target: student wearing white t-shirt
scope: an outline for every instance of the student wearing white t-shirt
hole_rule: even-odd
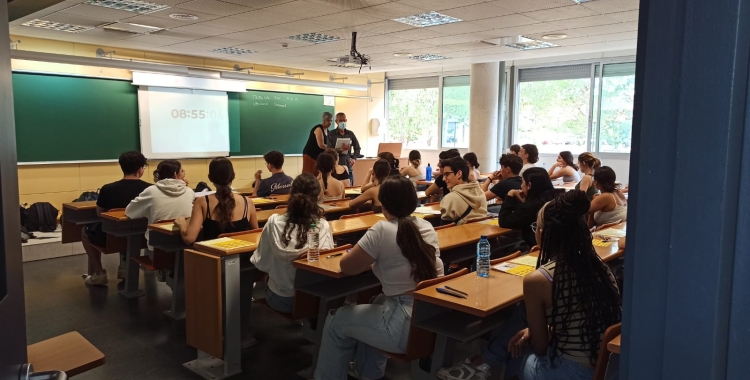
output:
[[[340,264],[342,272],[348,275],[356,275],[370,268],[381,283],[383,292],[373,303],[353,306],[344,306],[328,316],[323,334],[317,366],[314,376],[315,380],[346,380],[350,362],[354,356],[354,370],[360,379],[378,379],[384,376],[387,359],[379,350],[397,353],[405,353],[409,332],[414,290],[419,282],[443,275],[443,264],[440,258],[436,231],[428,221],[410,216],[417,204],[416,192],[411,182],[402,176],[390,176],[380,186],[379,196],[386,219],[374,225],[348,254],[343,256]]]
[[[535,166],[539,159],[539,152],[537,146],[533,144],[523,144],[518,154],[523,160],[524,164],[519,174],[519,175],[523,175],[526,170]]]

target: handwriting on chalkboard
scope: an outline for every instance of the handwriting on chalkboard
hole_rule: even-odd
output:
[[[273,95],[250,95],[254,101],[252,105],[257,107],[262,106],[270,106],[282,108],[287,108],[289,104],[291,104],[299,102],[299,97],[295,96]]]

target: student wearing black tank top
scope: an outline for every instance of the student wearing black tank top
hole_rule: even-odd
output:
[[[216,239],[222,234],[252,230],[258,228],[257,218],[253,202],[247,198],[232,192],[231,185],[235,175],[231,161],[223,157],[219,157],[212,160],[209,166],[208,176],[216,189],[216,193],[205,197],[198,198],[194,203],[191,217],[189,222],[184,218],[179,218],[174,222],[179,226],[183,240],[187,244],[191,244],[197,241],[202,229],[201,241]]]

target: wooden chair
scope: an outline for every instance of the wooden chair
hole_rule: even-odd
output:
[[[342,215],[340,218],[341,220],[353,218],[368,215],[373,215],[374,213],[373,211],[369,211],[367,212],[366,212],[355,214]]]
[[[274,208],[276,209],[284,209],[288,207],[287,205],[279,205]]]
[[[434,227],[435,231],[447,228],[456,226],[456,224],[455,223],[452,223],[444,225]]]
[[[607,344],[616,337],[621,334],[621,322],[610,327],[604,332],[600,346],[599,355],[595,367],[593,380],[604,380],[610,356],[610,353],[607,348]]]
[[[378,350],[388,357],[401,362],[413,362],[412,366],[418,365],[417,360],[429,357],[433,351],[435,340],[435,334],[426,330],[417,327],[413,325],[413,318],[407,344],[406,352],[402,354],[393,353],[381,350]],[[433,279],[420,282],[417,286],[416,290],[418,290],[451,280],[468,273],[468,269],[464,268],[454,273]],[[415,312],[412,309],[412,314]]]
[[[494,217],[490,215],[486,215],[488,216],[480,217],[468,220],[466,223],[467,224],[479,222],[491,219],[495,218]]]
[[[219,235],[219,238],[222,238],[235,236],[247,234],[249,233],[262,232],[263,228],[257,228],[259,229],[254,229],[252,230],[235,232],[231,233],[227,233]]]
[[[490,263],[491,266],[497,265],[497,264],[514,259],[520,256],[521,255],[521,251],[517,251],[507,256],[491,260]]]

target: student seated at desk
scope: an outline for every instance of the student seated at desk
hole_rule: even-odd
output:
[[[254,195],[260,197],[265,197],[278,194],[289,194],[293,178],[285,174],[283,170],[284,158],[283,152],[275,151],[270,151],[263,156],[266,163],[267,170],[272,173],[271,177],[265,179],[261,179],[262,174],[262,170],[258,170],[255,174]]]
[[[381,282],[383,293],[370,304],[342,307],[328,316],[323,333],[317,366],[314,376],[315,380],[346,380],[350,362],[354,359],[354,370],[360,379],[381,379],[384,375],[387,359],[378,349],[396,353],[404,353],[407,345],[413,301],[413,292],[419,282],[443,276],[443,264],[440,258],[436,231],[429,222],[412,216],[417,204],[416,191],[409,180],[401,176],[392,176],[387,178],[380,188],[379,194],[386,219],[375,224],[340,262],[342,272],[348,275],[356,275],[372,268],[373,273]]]
[[[340,181],[347,187],[352,186],[352,185],[348,169],[345,165],[340,165],[339,160],[339,154],[337,150],[333,148],[329,148],[324,152],[334,157],[335,161],[335,165],[333,171],[331,172],[331,176],[336,179]]]
[[[216,239],[221,234],[244,231],[258,228],[257,218],[253,202],[246,197],[233,193],[231,189],[231,185],[235,177],[232,162],[228,159],[221,156],[212,160],[209,166],[208,177],[216,189],[216,193],[208,196],[197,198],[194,203],[189,223],[182,217],[176,219],[174,223],[179,226],[183,241],[187,244],[195,243],[202,229],[202,241]]]
[[[315,224],[319,230],[319,249],[324,250],[333,248],[334,244],[331,229],[324,217],[324,213],[317,203],[321,188],[317,179],[309,174],[302,174],[293,181],[287,209],[285,214],[276,214],[271,216],[265,225],[258,244],[258,248],[249,259],[260,271],[270,274],[265,296],[266,301],[271,308],[283,313],[292,313],[294,304],[294,285],[296,270],[293,266],[293,261],[302,258],[307,253],[308,245],[307,234],[311,225]]]
[[[445,380],[487,380],[491,368],[505,374],[504,378],[516,377],[521,380],[592,380],[603,334],[608,327],[620,322],[622,314],[621,297],[613,274],[596,253],[585,220],[590,204],[584,192],[571,191],[550,201],[538,214],[536,225],[536,238],[541,244],[536,270],[523,278],[523,292],[525,307],[515,311],[500,331],[495,333],[483,353],[451,368],[442,368],[436,377]]]
[[[195,198],[194,191],[188,188],[184,180],[186,174],[179,161],[173,160],[165,160],[160,162],[153,174],[155,183],[130,202],[126,209],[126,216],[131,219],[147,218],[149,224],[155,223],[161,220],[175,219],[179,217],[186,217],[190,216]],[[145,235],[148,242],[149,236],[148,229]],[[149,250],[153,252],[153,247],[149,245]]]
[[[380,159],[375,162],[371,173],[367,177],[374,177],[370,183],[362,187],[361,195],[360,195],[349,202],[350,208],[354,209],[362,206],[369,202],[372,207],[372,211],[377,213],[381,212],[381,204],[379,197],[380,186],[390,174],[390,165],[386,160]]]
[[[484,181],[485,178],[482,178],[479,169],[480,164],[478,162],[478,158],[475,153],[471,152],[467,152],[463,157],[469,167],[470,171],[467,182],[475,182]]]
[[[573,156],[571,152],[567,151],[561,151],[559,154],[554,165],[549,169],[548,174],[551,179],[555,179],[562,178],[563,182],[579,182],[580,180],[579,170],[578,166],[573,163]]]
[[[510,190],[521,190],[522,180],[520,175],[520,171],[523,165],[522,159],[516,155],[508,154],[503,154],[500,159],[500,170],[491,174],[486,181],[480,185],[485,194],[486,201],[489,201],[495,198],[499,198],[501,204]],[[496,180],[501,180],[496,184],[489,189],[490,184]]]
[[[616,174],[609,166],[604,166],[594,171],[594,185],[602,193],[593,199],[589,212],[588,223],[589,227],[601,226],[610,223],[627,220],[627,199],[616,183]]]
[[[535,166],[539,159],[539,154],[537,146],[533,144],[523,144],[518,154],[523,160],[524,164],[520,173],[522,175],[527,170]]]
[[[390,170],[389,175],[400,175],[399,162],[391,152],[380,152],[377,157],[380,159],[383,159],[389,162],[390,166]]]
[[[517,144],[514,144],[510,146],[508,154],[515,155],[519,155],[521,147],[521,146]]]
[[[485,216],[487,215],[487,201],[483,192],[477,182],[468,182],[468,174],[471,170],[464,159],[460,158],[454,158],[443,163],[442,175],[451,191],[449,194],[445,195],[440,204],[441,210],[441,219],[445,224],[454,223],[458,225],[464,224],[469,220]]]
[[[409,165],[405,167],[400,169],[400,174],[405,177],[408,177],[415,187],[416,189],[417,185],[416,182],[425,178],[425,177],[420,168],[421,162],[421,153],[416,150],[412,150],[409,154]]]
[[[323,202],[327,201],[340,200],[345,196],[345,185],[340,181],[332,177],[331,174],[335,167],[336,161],[334,157],[327,153],[321,153],[317,159],[316,167],[319,173],[318,178],[322,190],[319,195],[319,201]]]
[[[446,182],[443,177],[442,173],[434,177],[434,183],[429,186],[425,192],[427,196],[438,195],[441,190],[443,195],[447,195],[450,191]],[[442,171],[443,163],[448,160],[454,158],[461,156],[457,149],[451,149],[446,151],[442,151],[439,155],[439,160],[437,165],[438,169]]]
[[[579,183],[575,185],[575,190],[583,191],[588,195],[589,200],[593,200],[594,196],[599,192],[594,185],[593,172],[601,166],[601,161],[589,152],[583,152],[578,157],[578,165],[583,176]]]
[[[510,190],[505,199],[498,215],[498,222],[500,227],[514,229],[520,229],[524,240],[530,248],[538,243],[530,225],[536,220],[536,215],[545,203],[552,199],[554,189],[550,179],[546,170],[542,168],[531,168],[522,173],[522,190]]]
[[[100,190],[96,205],[97,215],[114,209],[127,207],[129,203],[152,184],[141,180],[147,166],[147,160],[140,152],[130,151],[121,154],[118,161],[124,177],[118,181],[102,186]],[[105,247],[107,242],[107,234],[103,232],[101,223],[95,223],[84,226],[82,232],[82,244],[88,256],[89,263],[93,271],[85,277],[85,285],[106,285],[108,282],[106,270],[104,270],[101,261],[101,251],[96,247]],[[124,279],[126,271],[124,262],[121,258],[117,274],[117,279]]]

